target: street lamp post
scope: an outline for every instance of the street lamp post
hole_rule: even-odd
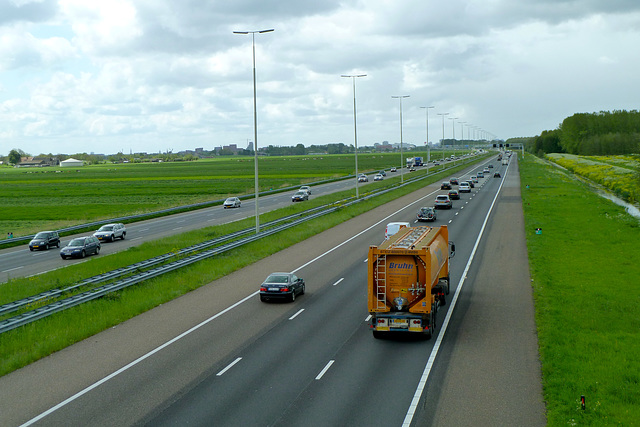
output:
[[[358,77],[363,77],[368,76],[365,74],[361,74],[357,75],[341,75],[341,77],[347,77],[352,78],[353,84],[353,108],[354,130],[354,134],[355,156],[355,164],[356,188],[355,186],[356,192],[356,198],[359,198],[358,168],[358,147],[357,142],[356,107],[356,90],[355,79]]]
[[[444,148],[445,134],[445,129],[444,124],[445,120],[445,116],[449,114],[450,113],[438,113],[436,114],[442,116],[442,142],[441,144],[442,152],[443,170],[445,167],[445,152]]]
[[[427,171],[428,173],[428,168],[431,161],[430,157],[430,153],[429,132],[429,119],[428,110],[436,107],[433,106],[430,106],[426,107],[419,107],[426,110],[426,134],[427,154]]]
[[[258,172],[258,160],[257,115],[256,77],[255,52],[255,34],[258,33],[260,34],[274,31],[274,29],[265,29],[267,30],[251,31],[233,31],[234,34],[252,34],[252,48],[253,70],[253,87],[254,109],[254,165],[255,207],[256,229],[256,233],[259,233],[260,229],[259,218],[259,195]]]
[[[402,99],[410,97],[409,95],[403,95],[399,96],[392,96],[392,98],[396,98],[399,99],[400,109],[400,142],[401,164],[401,183],[403,183],[403,170],[404,166],[403,151],[403,126],[402,103]]]
[[[464,124],[467,122],[459,122],[461,126],[461,145],[463,149],[464,147]]]
[[[450,118],[448,119],[452,120],[452,135],[453,141],[452,139],[453,151],[453,159],[454,165],[455,167],[456,160],[455,151],[456,153],[455,146],[455,120],[459,118],[455,117],[454,118]]]

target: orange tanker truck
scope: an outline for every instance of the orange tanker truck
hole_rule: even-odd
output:
[[[370,326],[376,338],[396,332],[403,333],[420,333],[429,339],[436,329],[436,316],[438,307],[445,304],[450,289],[449,260],[455,253],[455,245],[448,241],[448,226],[433,227],[419,226],[403,228],[379,246],[370,246],[368,256],[368,310],[371,315]]]

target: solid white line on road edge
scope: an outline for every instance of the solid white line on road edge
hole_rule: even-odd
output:
[[[133,239],[128,239],[131,241],[139,240],[143,238],[141,237],[137,237]]]
[[[300,310],[289,318],[289,320],[292,320],[304,311],[306,309],[300,309]]]
[[[239,362],[242,358],[243,357],[238,357],[232,362],[219,372],[215,375],[217,376],[221,376],[232,367]]]
[[[171,229],[173,230],[178,230],[184,228],[182,227],[177,227],[175,228]]]
[[[315,380],[320,380],[322,377],[328,370],[335,361],[334,360],[330,360],[320,373],[316,376]]]
[[[335,286],[342,282],[344,279],[345,278],[341,278],[332,285]]]
[[[18,267],[12,268],[7,270],[3,270],[2,273],[10,272],[16,270],[24,268],[24,266],[20,266]]]
[[[430,354],[417,388],[402,425],[404,427],[409,427],[411,424],[429,376],[432,367],[447,329],[451,317],[467,275],[468,271],[473,260],[488,221],[502,187],[502,182],[498,189],[490,207],[487,213],[467,263],[461,277],[443,323],[435,344]]]
[[[148,228],[144,228],[146,229],[136,230],[139,232],[147,231],[150,229]]]
[[[183,220],[176,221],[176,223],[183,223],[187,221],[183,219]]]
[[[23,424],[21,427],[29,426],[61,408],[108,381],[131,368],[165,348],[176,342],[212,321],[235,308],[260,293],[258,290],[209,318],[196,325],[140,357],[114,372],[89,386],[58,404]]]

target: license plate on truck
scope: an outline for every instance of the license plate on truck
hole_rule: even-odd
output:
[[[408,323],[406,319],[391,319],[390,326],[390,327],[399,328],[408,328]]]

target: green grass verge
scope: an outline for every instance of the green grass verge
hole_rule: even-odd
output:
[[[640,200],[640,162],[636,159],[630,156],[580,156],[569,154],[552,153],[547,155],[550,160],[564,167],[577,174],[605,187],[619,197],[631,203],[638,203]]]
[[[424,180],[322,217],[295,229],[286,231],[227,253],[151,280],[101,299],[65,311],[36,322],[2,334],[0,342],[0,372],[1,376],[175,298],[245,266],[401,196],[417,190],[467,166],[466,164],[434,175]],[[0,285],[0,298],[8,302],[50,289],[72,284],[82,279],[145,259],[241,229],[248,228],[255,224],[254,219],[250,218],[238,222],[206,228],[144,244],[120,253],[107,256],[92,257],[87,262],[29,278],[16,279]],[[308,202],[294,204],[287,208],[261,215],[261,223],[318,205],[354,195],[352,190],[320,197],[315,197]],[[372,184],[365,189],[388,185],[399,177]],[[264,278],[256,278],[257,284]]]
[[[625,213],[624,209],[596,195],[584,184],[554,166],[528,155],[520,164],[522,192],[530,265],[533,284],[548,425],[637,425],[640,418],[640,365],[637,360],[640,353],[640,234],[639,221]],[[586,396],[586,410],[581,410],[580,395]],[[536,228],[541,228],[541,234],[534,233]]]

